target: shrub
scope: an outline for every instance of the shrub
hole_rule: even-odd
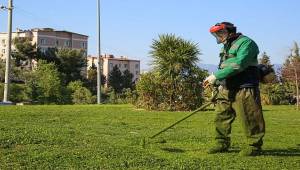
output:
[[[75,104],[90,104],[95,103],[94,100],[95,102],[95,97],[93,97],[91,93],[87,88],[83,87],[76,89],[72,95],[72,102]]]
[[[60,74],[57,69],[54,63],[46,63],[45,61],[41,60],[40,60],[37,65],[37,69],[29,73],[28,74],[25,81],[27,88],[26,92],[29,97],[30,101],[36,101],[42,104],[50,104],[54,103],[59,104],[63,103],[63,98],[62,93],[63,89],[60,77]]]
[[[280,83],[276,84],[261,84],[260,86],[261,94],[261,98],[262,104],[269,105],[284,105],[291,104],[293,97],[293,86],[287,83]]]
[[[80,81],[73,81],[75,82],[70,82],[67,88],[69,92],[69,94],[71,98],[72,103],[77,104],[90,104],[95,103],[96,98],[94,97],[90,91],[85,87],[83,87],[83,83]]]
[[[165,35],[160,35],[158,40],[154,40],[152,44],[150,53],[153,60],[153,70],[147,73],[143,74],[137,84],[137,90],[138,96],[137,106],[143,107],[148,109],[171,110],[192,110],[200,106],[203,101],[202,93],[203,89],[200,84],[207,75],[206,71],[202,70],[196,65],[200,52],[198,49],[197,44],[172,35],[167,34]]]

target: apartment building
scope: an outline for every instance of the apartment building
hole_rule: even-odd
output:
[[[110,54],[104,54],[106,55],[101,55],[102,63],[102,74],[108,77],[109,73],[112,71],[114,66],[118,66],[118,67],[122,73],[124,71],[126,70],[130,70],[128,71],[133,74],[133,80],[131,81],[135,82],[139,79],[140,75],[140,61],[138,60],[128,59],[128,58],[124,56],[120,56],[119,58],[115,58],[115,56]],[[92,56],[88,56],[87,59],[87,67],[89,68],[94,64],[96,67],[98,62],[97,57]]]
[[[84,50],[85,57],[86,55],[87,57],[88,43],[88,36],[86,35],[76,33],[67,31],[58,31],[51,28],[33,28],[35,29],[27,30],[23,30],[17,29],[17,31],[12,33],[12,39],[16,38],[17,37],[27,37],[31,39],[33,44],[34,44],[41,49],[41,51],[45,52],[48,48],[59,48],[57,49],[64,48],[77,49]],[[0,59],[4,59],[5,57],[7,42],[7,33],[0,33]],[[12,49],[14,49],[14,46],[12,46]]]

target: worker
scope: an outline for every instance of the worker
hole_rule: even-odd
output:
[[[245,133],[246,141],[239,154],[242,156],[255,156],[261,153],[263,142],[263,138],[265,134],[265,122],[263,117],[259,87],[259,71],[257,67],[259,50],[257,45],[253,40],[242,34],[237,32],[236,26],[229,22],[221,22],[223,23],[218,23],[210,28],[210,32],[216,39],[218,44],[224,44],[220,54],[220,63],[217,71],[206,78],[203,83],[204,88],[213,85],[218,86],[219,92],[217,99],[216,109],[217,113],[215,121],[215,130],[216,134],[215,138],[216,144],[207,153],[213,154],[223,152],[227,152],[231,143],[230,137],[232,124],[236,116],[239,117]]]

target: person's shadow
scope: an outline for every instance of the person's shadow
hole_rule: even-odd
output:
[[[292,148],[282,149],[278,148],[270,149],[265,149],[263,148],[260,155],[265,156],[300,156],[300,144],[297,144],[296,146]],[[236,148],[232,151],[234,152],[238,152],[240,151]]]
[[[262,151],[262,155],[269,156],[300,156],[300,148],[289,148],[287,149],[267,149]]]
[[[260,155],[265,156],[300,156],[300,144],[296,144],[298,145],[294,148],[282,149],[263,149]],[[160,149],[167,152],[178,153],[183,153],[190,150],[186,150],[178,148],[166,147],[165,147],[160,148]],[[236,148],[231,148],[229,151],[229,153],[239,153],[240,149]]]
[[[182,153],[186,152],[186,150],[178,148],[166,147],[161,147],[160,149],[167,152],[178,153]]]

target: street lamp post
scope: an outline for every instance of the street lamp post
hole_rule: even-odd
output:
[[[8,2],[8,6],[6,9],[5,7],[1,7],[3,10],[3,8],[8,10],[8,26],[7,41],[6,56],[6,63],[5,76],[4,93],[3,101],[4,103],[9,101],[9,93],[10,75],[10,68],[11,52],[11,48],[12,30],[12,17],[13,3],[12,1],[14,0],[9,0]]]
[[[97,49],[98,47],[97,54],[97,103],[100,104],[101,104],[101,70],[102,66],[101,63],[101,46],[100,29],[100,0],[97,0],[97,24],[98,40],[98,45]]]

